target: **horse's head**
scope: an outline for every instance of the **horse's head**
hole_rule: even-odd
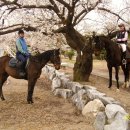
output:
[[[61,63],[60,54],[60,49],[54,49],[52,52],[52,54],[50,58],[51,64],[52,62],[56,70],[59,70],[60,68]]]
[[[101,50],[104,48],[104,42],[102,41],[100,36],[95,36],[93,37],[94,43],[94,53],[96,56],[100,55]]]

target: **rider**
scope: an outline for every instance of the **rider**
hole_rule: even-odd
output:
[[[18,38],[16,42],[16,48],[17,52],[16,53],[16,58],[20,61],[20,65],[18,66],[19,70],[20,77],[21,76],[25,76],[25,70],[24,72],[25,68],[26,62],[29,57],[28,47],[24,38],[24,31],[23,30],[19,30],[18,33]]]
[[[128,32],[127,32],[124,24],[122,23],[118,25],[119,29],[120,29],[118,33],[117,32],[116,40],[117,38],[117,43],[120,44],[120,45],[122,49],[123,54],[123,58],[122,63],[125,64],[126,64],[126,51],[128,36]]]

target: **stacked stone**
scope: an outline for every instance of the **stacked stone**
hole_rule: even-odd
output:
[[[110,97],[106,96],[106,94],[104,93],[99,92],[95,87],[88,85],[83,85],[77,82],[72,82],[68,77],[68,76],[63,73],[61,73],[57,71],[53,68],[48,66],[45,66],[43,70],[43,71],[52,82],[52,86],[51,87],[53,92],[55,96],[59,96],[64,98],[65,99],[69,98],[75,104],[78,109],[82,111],[82,113],[85,117],[89,119],[93,122],[95,129],[96,130],[130,130],[129,126],[128,125],[129,122],[126,117],[128,116],[128,114],[121,105],[121,103]]]

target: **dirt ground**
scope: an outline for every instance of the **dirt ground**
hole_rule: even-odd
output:
[[[86,119],[86,118],[82,116],[80,112],[76,110],[76,108],[70,101],[66,100],[63,99],[59,97],[55,97],[52,93],[50,88],[50,84],[45,77],[41,77],[38,81],[35,88],[34,97],[34,104],[32,105],[27,104],[26,100],[27,90],[27,82],[23,80],[16,80],[12,78],[9,78],[9,84],[5,84],[3,88],[4,88],[4,95],[6,99],[5,101],[0,101],[0,130],[94,130],[91,121],[87,120]]]

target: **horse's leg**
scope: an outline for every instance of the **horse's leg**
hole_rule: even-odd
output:
[[[0,76],[0,94],[1,100],[5,100],[3,93],[3,92],[2,88],[5,81],[7,80],[8,76],[7,74],[4,74]]]
[[[128,67],[130,66],[126,65],[127,66],[123,65],[121,66],[124,74],[124,85],[123,83],[122,88],[124,88],[128,86],[129,86],[129,68]]]
[[[34,87],[36,83],[37,79],[32,79],[28,80],[28,91],[27,102],[30,104],[34,103],[33,102],[32,96],[33,96]]]
[[[126,67],[123,65],[121,66],[124,74],[124,82],[122,86],[122,88],[125,88],[126,86],[127,77],[126,72]]]
[[[119,71],[119,67],[117,65],[115,68],[115,73],[116,71],[115,76],[117,84],[117,88],[119,91],[119,76],[118,75]]]
[[[126,88],[129,88],[129,67],[130,67],[127,63],[126,68]]]
[[[109,64],[108,66],[109,74],[109,88],[111,88],[112,84],[112,68]]]
[[[0,94],[1,100],[5,100],[5,98],[4,98],[2,89],[3,83],[4,82],[0,81]]]

